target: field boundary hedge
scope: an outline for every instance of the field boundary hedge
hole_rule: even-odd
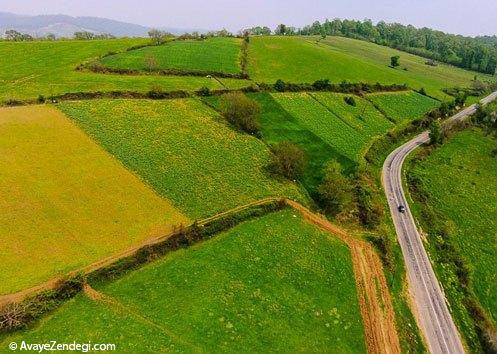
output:
[[[244,79],[250,79],[246,69],[247,65],[248,47],[248,42],[243,40],[240,50],[240,73],[228,73],[220,71],[190,70],[176,68],[155,70],[137,69],[113,68],[108,67],[99,62],[107,57],[148,47],[155,47],[165,45],[169,43],[189,40],[200,41],[204,41],[208,38],[179,37],[166,40],[160,43],[149,43],[133,46],[118,52],[112,51],[78,64],[75,68],[76,71],[87,72],[91,72],[101,74],[131,75],[129,76],[144,75],[173,76],[196,76],[200,77],[211,76],[215,76],[221,78]]]
[[[215,215],[202,220],[195,221],[190,225],[176,225],[171,233],[147,240],[140,245],[101,260],[78,270],[72,271],[62,278],[50,280],[43,284],[12,294],[0,296],[0,334],[24,328],[46,313],[54,310],[64,302],[76,296],[83,288],[84,283],[88,281],[102,281],[115,279],[125,274],[157,259],[173,251],[190,246],[236,226],[242,222],[284,209],[288,206],[286,199],[278,197],[270,197],[247,204]]]
[[[104,99],[166,99],[187,98],[195,96],[219,96],[231,92],[242,92],[246,93],[267,92],[275,93],[294,92],[327,92],[353,94],[361,96],[367,93],[393,92],[408,91],[412,90],[406,85],[402,85],[394,84],[390,85],[359,83],[353,83],[343,82],[339,84],[331,84],[324,86],[320,86],[315,84],[301,83],[286,83],[279,80],[274,84],[259,83],[244,87],[235,89],[220,89],[212,90],[206,87],[203,87],[195,91],[177,90],[169,91],[165,91],[159,88],[153,88],[148,91],[132,91],[128,90],[122,91],[116,90],[106,91],[70,92],[46,97],[42,95],[35,99],[21,99],[11,98],[0,102],[0,107],[5,106],[9,107],[16,106],[40,104],[47,102],[57,103],[57,101]]]

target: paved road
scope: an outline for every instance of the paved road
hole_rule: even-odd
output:
[[[410,210],[402,186],[402,166],[406,157],[419,146],[429,141],[429,133],[426,131],[400,147],[390,154],[384,163],[382,180],[400,245],[402,250],[406,266],[411,294],[414,296],[415,313],[431,353],[464,353],[461,339],[447,306],[444,294],[436,277]],[[476,105],[472,105],[449,119],[449,121],[462,120],[476,111]],[[497,91],[480,101],[482,105],[497,99]],[[407,208],[404,214],[398,212],[398,205],[403,205]]]

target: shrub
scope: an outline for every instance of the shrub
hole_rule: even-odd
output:
[[[318,188],[319,200],[326,212],[333,216],[335,216],[349,206],[352,201],[352,189],[348,179],[342,174],[342,167],[336,160],[331,160],[324,169],[324,176],[322,181]]]
[[[304,152],[297,146],[287,141],[283,141],[271,147],[272,154],[271,170],[275,173],[294,181],[300,179],[303,175],[306,164],[306,158]]]
[[[318,80],[313,83],[313,85],[312,85],[315,90],[321,91],[330,89],[332,86],[327,78],[324,80]]]
[[[439,120],[436,120],[431,123],[430,127],[430,131],[429,135],[430,139],[430,144],[433,145],[437,145],[442,144],[445,138],[443,130],[441,124]]]
[[[346,96],[345,98],[344,96],[344,100],[348,105],[352,106],[356,106],[356,102],[353,96]]]
[[[493,150],[492,149],[491,156],[495,158],[496,156],[497,158],[497,148]]]
[[[286,89],[286,84],[280,79],[278,79],[274,85],[274,89],[279,92],[284,92]]]
[[[259,116],[261,112],[261,108],[259,104],[242,93],[238,93],[228,93],[222,96],[221,111],[224,117],[235,127],[250,134],[258,136],[260,135],[260,127]]]
[[[424,87],[423,87],[419,89],[418,93],[422,95],[427,96],[427,93]]]
[[[39,95],[37,101],[39,103],[45,103],[46,100],[44,96],[43,95]]]
[[[210,96],[211,94],[211,92],[209,88],[204,86],[205,87],[200,88],[197,92],[198,95],[201,96]]]
[[[155,86],[151,88],[151,90],[147,93],[147,97],[153,99],[159,99],[164,98],[165,92],[160,87],[156,86]]]

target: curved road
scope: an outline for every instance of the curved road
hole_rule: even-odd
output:
[[[426,131],[395,150],[387,158],[383,166],[382,180],[406,266],[408,276],[410,291],[414,298],[415,310],[414,312],[426,340],[431,353],[464,353],[462,342],[448,308],[444,294],[436,277],[409,207],[402,186],[402,166],[406,157],[419,146],[429,141],[429,133]],[[472,105],[454,116],[448,119],[447,123],[464,119],[476,111],[476,105]],[[497,91],[480,101],[483,105],[497,99]],[[406,207],[406,213],[399,213],[398,208],[401,204]]]

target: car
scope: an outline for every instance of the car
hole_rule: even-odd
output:
[[[405,213],[406,211],[406,210],[405,206],[401,205],[398,206],[398,211],[401,213]]]

